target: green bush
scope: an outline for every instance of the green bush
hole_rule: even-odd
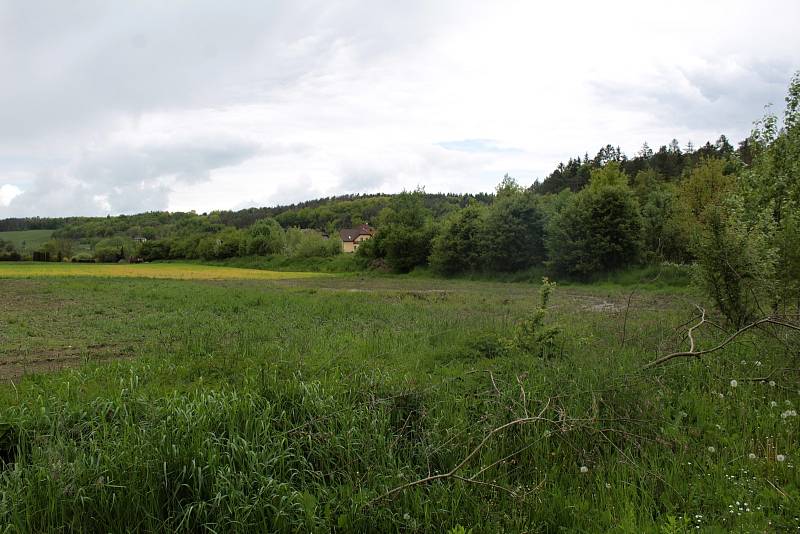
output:
[[[547,246],[549,254],[548,267],[557,274],[586,278],[591,275],[611,271],[634,264],[639,260],[641,251],[641,235],[642,223],[637,200],[629,188],[609,181],[607,175],[601,175],[602,179],[591,183],[589,187],[570,197],[561,211],[553,215],[548,224]]]
[[[337,255],[342,252],[340,242],[336,239],[324,238],[320,232],[314,230],[294,228],[291,228],[286,231],[286,253],[289,257],[298,258],[319,258]]]
[[[517,323],[514,335],[511,344],[517,349],[524,353],[539,357],[554,356],[556,349],[556,339],[560,332],[560,328],[554,325],[549,325],[545,323],[550,296],[555,287],[555,283],[543,277],[540,292],[540,304],[529,317],[524,318]]]
[[[21,261],[21,256],[14,246],[13,243],[1,240],[0,241],[0,261]]]
[[[537,196],[530,192],[524,192],[505,182],[498,189],[498,197],[489,209],[484,219],[483,229],[481,233],[481,246],[482,262],[487,269],[494,272],[511,272],[526,269],[542,263],[545,258],[545,218]]]
[[[429,260],[431,268],[434,272],[445,275],[450,275],[478,270],[482,264],[480,239],[484,226],[485,208],[475,203],[461,210],[457,211],[445,220],[438,234],[433,241]]]
[[[407,273],[417,266],[425,265],[429,256],[434,230],[430,211],[423,204],[423,193],[419,190],[412,192],[403,192],[392,199],[391,205],[381,212],[379,229],[375,237],[367,241],[358,248],[361,256],[374,261],[384,259],[393,271],[399,273]]]
[[[757,314],[766,315],[772,301],[778,258],[778,252],[770,240],[775,226],[768,213],[764,213],[758,224],[749,225],[743,221],[742,205],[737,197],[731,197],[724,206],[713,206],[706,210],[704,228],[695,244],[696,263],[695,278],[698,284],[713,300],[722,313],[733,326],[740,327],[753,320]]]
[[[242,255],[262,255],[279,254],[284,251],[286,244],[286,239],[285,234],[279,223],[273,219],[269,218],[256,221],[247,231],[247,235],[244,241]]]

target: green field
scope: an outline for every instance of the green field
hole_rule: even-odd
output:
[[[570,532],[774,532],[800,528],[800,489],[797,404],[796,336],[742,336],[719,352],[646,370],[641,367],[661,354],[687,346],[684,333],[701,299],[685,287],[557,286],[544,322],[561,330],[543,358],[526,352],[508,342],[538,304],[538,285],[394,277],[341,276],[287,277],[263,271],[258,279],[200,265],[76,266],[21,264],[0,270],[0,433],[0,524],[3,532],[85,531],[242,532]],[[701,346],[711,346],[725,336],[712,328],[695,334]]]
[[[21,252],[30,252],[39,248],[50,240],[53,230],[24,230],[22,231],[10,231],[0,232],[0,240],[13,243],[14,247]]]

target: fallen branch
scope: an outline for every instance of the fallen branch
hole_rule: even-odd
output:
[[[407,489],[416,486],[444,479],[453,479],[468,483],[487,486],[504,491],[509,494],[516,497],[516,492],[512,489],[483,481],[474,479],[475,477],[465,477],[457,474],[469,461],[477,455],[488,441],[496,434],[510,427],[520,425],[536,422],[543,421],[553,424],[559,423],[543,417],[542,416],[547,409],[550,401],[548,400],[544,407],[540,410],[539,414],[533,417],[526,417],[513,420],[491,430],[475,448],[453,468],[449,471],[445,473],[435,475],[431,475],[396,487],[369,502],[368,505],[390,497]],[[482,469],[478,474],[484,473],[485,469]]]
[[[712,348],[703,350],[695,350],[695,341],[692,332],[706,322],[705,315],[705,311],[698,307],[702,312],[701,321],[688,330],[688,335],[690,342],[690,349],[687,351],[674,352],[661,357],[645,365],[642,369],[647,369],[661,365],[675,358],[684,357],[697,357],[717,351],[725,347],[740,335],[749,330],[760,326],[764,324],[771,324],[791,329],[796,331],[800,331],[800,326],[782,321],[772,317],[766,317],[749,324],[741,328],[732,334],[718,345]]]

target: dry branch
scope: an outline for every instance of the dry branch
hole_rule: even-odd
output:
[[[747,331],[765,324],[770,324],[786,328],[800,332],[800,326],[795,324],[786,322],[774,317],[767,317],[760,319],[741,328],[729,336],[722,342],[715,347],[703,350],[695,350],[695,341],[693,335],[694,330],[706,323],[705,315],[705,311],[698,307],[698,309],[702,310],[701,321],[689,329],[688,334],[690,342],[690,349],[687,351],[674,352],[663,356],[645,365],[642,369],[647,369],[661,365],[675,358],[684,357],[697,357],[717,351],[725,347],[739,336]]]
[[[409,488],[439,480],[448,479],[459,480],[466,483],[488,486],[501,490],[513,496],[516,496],[516,492],[509,488],[479,480],[475,478],[478,474],[484,473],[484,469],[474,476],[469,478],[457,474],[470,460],[476,456],[490,439],[496,434],[513,426],[522,425],[542,421],[554,424],[558,424],[558,422],[542,417],[549,406],[550,401],[549,399],[537,416],[519,418],[499,426],[488,432],[480,443],[464,458],[454,467],[449,471],[445,473],[429,476],[410,482],[398,486],[388,491],[384,494],[370,501],[369,505],[381,500],[388,498]]]

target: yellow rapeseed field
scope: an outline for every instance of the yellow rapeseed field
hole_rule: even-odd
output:
[[[326,276],[325,274],[305,272],[284,272],[178,263],[152,264],[89,264],[9,262],[0,264],[0,278],[63,277],[68,276],[118,277],[205,280],[227,280],[231,279],[272,280]]]

